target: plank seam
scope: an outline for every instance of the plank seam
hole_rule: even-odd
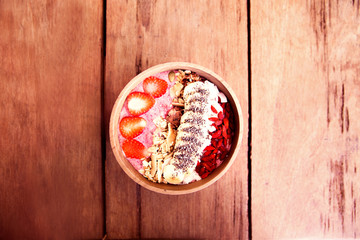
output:
[[[252,240],[252,224],[251,205],[252,201],[251,200],[252,198],[251,183],[252,177],[251,179],[252,171],[251,159],[252,147],[252,107],[251,82],[252,78],[251,71],[251,15],[251,11],[250,0],[247,0],[247,30],[248,52],[248,225],[249,223],[248,238]]]
[[[141,232],[142,223],[141,219],[142,221],[141,214],[142,216],[141,201],[141,186],[138,184],[136,184],[136,194],[137,200],[136,205],[137,203],[137,207],[138,213],[137,211],[138,221],[138,239],[142,239]]]
[[[105,163],[106,159],[106,145],[105,112],[105,78],[106,44],[106,20],[107,22],[106,15],[107,1],[103,0],[102,17],[102,41],[101,46],[102,44],[101,53],[101,137],[102,169],[102,196],[103,204],[102,202],[103,213],[103,217],[102,221],[103,227],[103,239],[107,239],[106,218],[106,177],[105,173],[106,165]]]

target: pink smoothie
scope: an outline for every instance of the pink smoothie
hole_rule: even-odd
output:
[[[159,116],[165,118],[168,112],[172,107],[172,99],[170,95],[170,89],[174,84],[174,82],[170,82],[168,78],[169,71],[167,71],[152,75],[164,80],[168,83],[168,87],[166,93],[162,96],[158,98],[155,98],[155,105],[147,112],[139,116],[147,120],[147,125],[144,130],[142,134],[135,138],[137,140],[143,144],[148,148],[152,146],[153,133],[156,128],[155,123],[154,125],[153,120]],[[128,158],[129,162],[133,165],[136,170],[142,169],[142,162],[140,159]],[[124,117],[131,116],[127,108],[127,100],[125,103],[121,111],[119,121]],[[143,84],[142,82],[136,86],[132,91],[144,92],[143,88]],[[118,133],[120,144],[122,144],[125,139],[120,133],[119,129]]]

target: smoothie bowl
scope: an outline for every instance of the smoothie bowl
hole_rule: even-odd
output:
[[[153,191],[166,194],[185,194],[200,190],[210,185],[219,179],[230,167],[234,161],[239,150],[242,138],[243,122],[241,108],[235,95],[226,82],[213,72],[203,67],[190,63],[174,62],[155,66],[139,74],[128,83],[115,102],[110,119],[110,140],[112,149],[119,164],[129,177],[142,186]]]

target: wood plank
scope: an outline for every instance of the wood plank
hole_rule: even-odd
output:
[[[139,72],[157,64],[172,61],[186,61],[195,63],[211,69],[223,77],[236,92],[243,110],[243,116],[247,116],[248,87],[247,82],[247,32],[246,1],[199,1],[195,0],[189,1],[118,1],[108,0],[107,5],[107,42],[105,96],[105,121],[108,122],[113,104],[124,86]],[[154,193],[140,187],[130,180],[121,169],[111,151],[109,142],[107,142],[106,169],[106,225],[109,238],[204,238],[209,239],[220,238],[229,239],[240,238],[244,239],[248,238],[247,193],[247,119],[245,119],[245,127],[242,147],[236,161],[227,174],[215,184],[204,190],[193,194],[178,196],[170,196]]]
[[[252,217],[253,239],[272,239],[314,237],[319,238],[355,238],[360,236],[360,217],[358,205],[360,201],[359,146],[360,124],[358,120],[360,116],[360,81],[360,50],[359,46],[360,32],[359,1],[327,1],[323,0],[299,1],[263,1],[253,0],[251,5],[252,101]]]
[[[101,135],[101,57],[102,1],[66,1],[0,1],[0,110],[0,239],[78,239],[101,238],[103,234]]]

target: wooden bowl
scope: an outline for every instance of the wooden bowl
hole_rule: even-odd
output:
[[[243,132],[243,118],[241,108],[235,94],[227,83],[219,76],[210,70],[198,65],[184,62],[171,62],[168,63],[157,65],[144,71],[132,79],[125,87],[118,97],[113,107],[111,115],[109,129],[111,146],[117,161],[128,176],[135,181],[135,182],[148,189],[159,193],[175,195],[184,194],[195,192],[205,188],[212,184],[222,177],[235,160],[241,144]],[[181,69],[193,71],[209,80],[217,86],[226,96],[231,104],[234,113],[235,133],[228,158],[206,178],[186,185],[176,185],[155,183],[148,180],[137,171],[125,157],[122,151],[118,136],[118,128],[120,113],[125,101],[127,97],[134,88],[146,78],[157,73],[170,70],[175,70],[177,69]]]

